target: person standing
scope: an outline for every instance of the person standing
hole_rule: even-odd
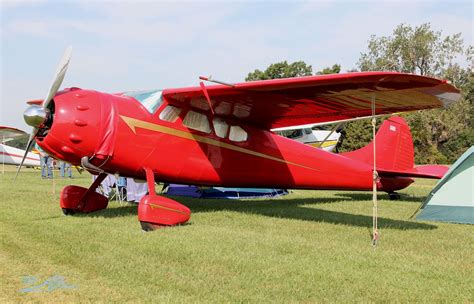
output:
[[[63,161],[59,161],[59,164],[60,176],[63,178],[67,176],[67,177],[72,178],[72,175],[71,164]]]
[[[72,178],[72,167],[70,163],[65,162],[64,164],[65,176],[69,177],[67,178]]]
[[[52,169],[53,161],[52,157],[47,154],[39,145],[35,144],[35,149],[39,152],[40,156],[41,172],[41,177],[44,178],[53,178],[53,174]]]

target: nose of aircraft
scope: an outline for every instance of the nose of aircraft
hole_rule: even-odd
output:
[[[24,117],[25,122],[30,126],[34,127],[35,128],[39,128],[45,122],[47,117],[47,113],[45,109],[41,106],[35,105],[31,105],[25,110],[23,115]]]

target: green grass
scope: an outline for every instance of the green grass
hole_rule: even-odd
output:
[[[376,251],[370,245],[372,204],[370,192],[295,191],[290,195],[277,199],[235,201],[176,198],[190,207],[193,213],[189,224],[147,233],[141,231],[136,214],[136,206],[111,202],[108,209],[88,215],[63,216],[58,204],[60,188],[70,182],[88,187],[91,176],[85,174],[72,180],[41,180],[39,172],[27,168],[14,183],[12,167],[1,177],[0,226],[0,302],[272,302],[350,302],[354,301],[387,302],[472,302],[474,290],[473,226],[414,221],[410,218],[433,186],[435,181],[420,180],[402,192],[402,201],[389,201],[387,195],[380,195],[379,208],[381,239]],[[54,275],[63,276],[68,284],[76,285],[76,289],[59,289],[51,292],[21,293],[21,289],[27,287],[22,280],[24,276],[36,276],[41,282]]]

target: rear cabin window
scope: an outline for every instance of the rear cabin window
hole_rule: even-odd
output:
[[[228,134],[229,126],[226,122],[219,118],[214,118],[213,120],[213,124],[216,135],[221,138],[226,138],[227,134]]]
[[[181,114],[181,109],[174,106],[168,105],[163,109],[159,115],[159,118],[162,120],[171,122],[175,122],[179,116],[180,112]]]
[[[143,91],[129,92],[123,93],[123,95],[132,97],[136,99],[138,101],[151,113],[153,113],[160,107],[163,102],[162,94],[162,90],[153,90],[149,91]]]
[[[189,111],[186,115],[183,121],[183,125],[191,129],[197,130],[202,132],[209,133],[211,132],[209,121],[206,115],[197,112],[191,111]]]
[[[231,126],[230,128],[229,139],[236,142],[242,142],[247,140],[248,136],[247,132],[240,127],[238,126]]]
[[[298,138],[303,136],[303,130],[301,129],[297,129],[295,130],[287,130],[281,131],[281,135],[288,138]]]

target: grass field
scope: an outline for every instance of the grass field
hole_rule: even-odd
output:
[[[93,214],[64,217],[59,207],[59,190],[68,183],[86,186],[90,185],[90,176],[85,174],[72,180],[41,180],[39,172],[27,168],[14,183],[12,167],[1,177],[0,226],[0,302],[241,302],[350,302],[354,301],[385,302],[474,302],[474,226],[415,221],[410,218],[436,182],[421,180],[402,192],[402,201],[389,201],[387,195],[381,195],[379,205],[381,239],[376,251],[370,245],[372,203],[370,193],[323,191],[295,191],[290,195],[277,199],[235,201],[221,200],[178,199],[194,211],[188,225],[146,233],[141,231],[136,215],[137,207],[111,202],[108,209]],[[24,292],[27,287],[36,286],[59,275],[65,284],[74,287],[49,290],[46,285],[35,292]]]

